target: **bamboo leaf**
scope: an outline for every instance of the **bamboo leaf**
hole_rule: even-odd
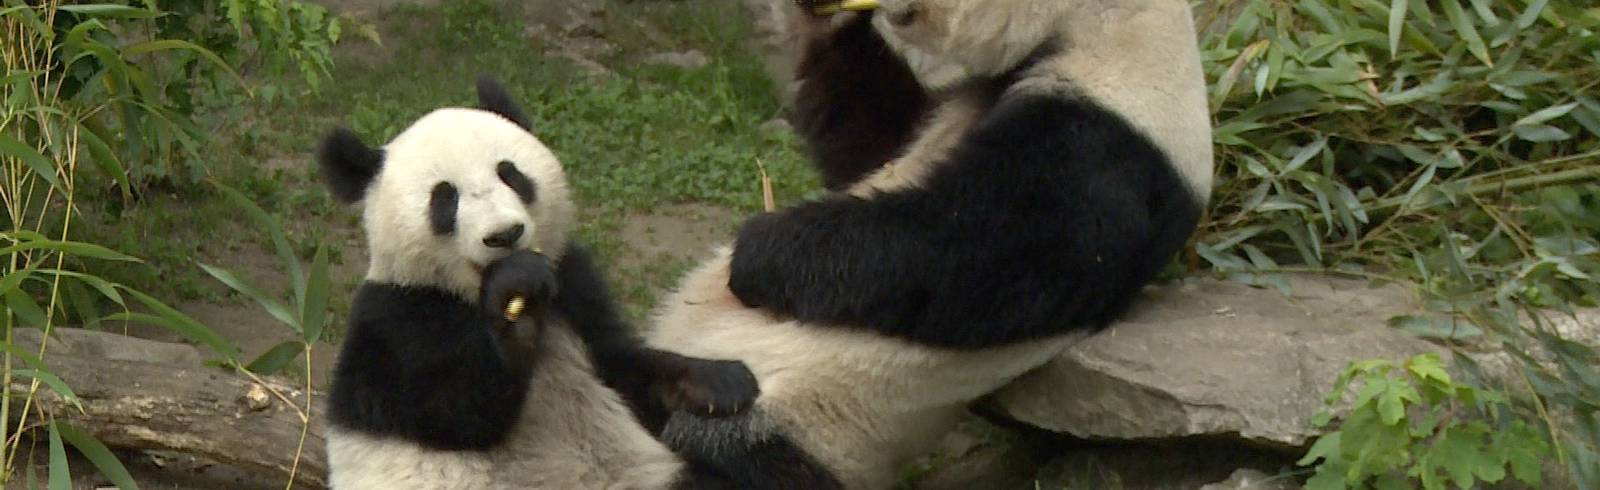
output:
[[[147,19],[161,17],[164,13],[148,9],[142,9],[126,5],[110,4],[80,4],[76,5],[60,5],[58,10],[82,14],[95,17],[133,19]]]
[[[249,297],[261,306],[273,317],[291,328],[298,333],[303,331],[302,325],[292,313],[278,300],[249,284],[234,273],[226,269],[201,263],[199,265],[204,271],[231,288]]]
[[[1398,55],[1398,49],[1406,17],[1409,4],[1409,0],[1392,0],[1389,11],[1388,26],[1388,34],[1389,40],[1390,56],[1394,57]]]
[[[49,446],[48,473],[49,473],[48,486],[49,490],[71,490],[71,474],[68,461],[62,440],[53,417],[51,417],[47,425],[48,432]]]
[[[17,252],[40,249],[50,250],[80,257],[131,262],[143,262],[137,258],[120,253],[102,246],[90,243],[52,240],[48,239],[35,239],[0,249],[0,255],[7,255]]]
[[[20,288],[15,288],[4,293],[7,309],[12,313],[25,325],[34,327],[43,328],[47,323],[46,313],[28,293]]]
[[[1548,0],[1533,0],[1523,12],[1519,14],[1516,20],[1516,24],[1519,29],[1528,29],[1535,23],[1548,4]]]
[[[304,344],[298,341],[285,341],[268,350],[247,365],[246,369],[254,373],[262,375],[270,375],[279,373],[304,350]]]
[[[17,159],[24,163],[54,188],[61,188],[57,167],[46,157],[31,146],[27,145],[5,133],[0,133],[0,156],[7,156]]]
[[[112,452],[102,443],[87,432],[62,422],[57,422],[56,427],[61,437],[94,465],[101,475],[123,490],[138,490],[139,486],[128,471]]]
[[[49,372],[36,369],[19,369],[11,371],[15,375],[32,378],[38,380],[46,385],[66,402],[81,410],[82,410],[81,404],[79,398],[67,384],[54,374]]]
[[[111,148],[96,132],[86,125],[80,123],[79,136],[85,143],[94,162],[116,182],[124,199],[132,199],[131,184],[126,170]]]
[[[324,246],[319,245],[310,271],[302,313],[302,324],[304,328],[304,339],[307,344],[314,343],[320,339],[326,320],[326,313],[330,288],[330,277],[327,253]]]
[[[1494,64],[1488,53],[1487,48],[1481,36],[1469,17],[1465,14],[1458,0],[1445,0],[1440,2],[1443,10],[1460,37],[1467,43],[1468,50],[1484,64],[1492,68]]]
[[[246,214],[262,228],[266,230],[280,260],[286,268],[295,296],[297,305],[304,304],[306,293],[305,277],[298,259],[288,241],[279,222],[263,210],[247,197],[232,187],[215,180],[209,180],[213,185],[237,206],[244,210]]]
[[[1564,116],[1570,112],[1580,104],[1576,102],[1548,107],[1521,118],[1512,124],[1516,125],[1538,125]]]
[[[15,288],[19,287],[22,281],[28,278],[32,275],[33,271],[32,267],[14,271],[0,278],[0,295],[7,294]]]
[[[236,361],[240,351],[237,347],[201,323],[152,297],[135,289],[124,288],[125,292],[149,308],[155,311],[155,315],[136,313],[120,313],[112,315],[106,319],[141,322],[164,327],[183,336],[188,340],[204,344],[223,356],[227,361]]]
[[[185,50],[190,51],[206,59],[229,75],[242,87],[248,86],[244,79],[226,62],[213,52],[205,48],[190,42],[176,39],[159,39],[139,43],[129,46],[122,51],[122,57],[128,58],[147,53],[164,50]]]

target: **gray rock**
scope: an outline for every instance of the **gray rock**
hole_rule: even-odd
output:
[[[793,129],[792,125],[787,120],[780,118],[775,118],[761,124],[758,129],[761,133],[771,135],[776,135],[788,133],[792,133]]]
[[[1153,439],[1211,435],[1239,438],[1276,447],[1302,447],[1318,433],[1309,423],[1338,374],[1352,361],[1373,358],[1403,359],[1430,350],[1448,358],[1442,348],[1386,326],[1388,316],[1418,310],[1410,292],[1397,286],[1370,288],[1362,281],[1303,276],[1291,277],[1292,294],[1210,279],[1192,279],[1183,284],[1153,288],[1123,322],[1071,348],[1057,359],[997,392],[991,401],[997,411],[1026,424],[1087,439]]]
[[[687,51],[677,52],[669,52],[652,54],[645,58],[646,63],[669,65],[685,69],[693,69],[702,67],[709,63],[709,58],[701,51],[692,49]]]
[[[108,332],[79,328],[55,327],[52,331],[47,350],[49,354],[66,354],[120,361],[130,361],[189,367],[200,366],[205,359],[196,348],[188,344],[154,341]],[[37,353],[42,333],[39,329],[19,328],[13,331],[13,344],[26,351]]]
[[[1249,468],[1237,469],[1227,480],[1201,486],[1199,490],[1296,490],[1300,488],[1292,478],[1269,475],[1261,471]]]

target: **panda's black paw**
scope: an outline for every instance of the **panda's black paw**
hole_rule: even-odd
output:
[[[701,359],[664,352],[658,352],[663,362],[672,365],[665,371],[672,373],[657,386],[661,400],[669,410],[682,410],[699,417],[722,417],[740,414],[753,405],[760,392],[757,380],[743,362],[736,361]]]
[[[520,250],[504,258],[491,262],[484,270],[480,292],[480,303],[488,314],[496,318],[504,316],[514,297],[523,298],[525,308],[530,308],[544,304],[551,300],[557,293],[557,278],[555,266],[547,257],[527,250]]]

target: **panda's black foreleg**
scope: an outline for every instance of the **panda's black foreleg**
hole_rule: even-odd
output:
[[[894,53],[872,27],[870,14],[840,14],[856,16],[835,29],[831,28],[832,19],[807,17],[800,21],[805,45],[795,73],[798,84],[790,117],[796,131],[805,141],[807,149],[827,188],[839,191],[896,157],[912,139],[914,130],[931,108],[929,97],[907,64]]]
[[[717,417],[738,414],[752,404],[759,392],[755,378],[741,362],[692,358],[644,347],[634,333],[634,328],[622,319],[603,278],[586,249],[577,244],[569,244],[562,255],[557,273],[558,292],[554,304],[557,314],[562,315],[586,344],[598,376],[602,382],[623,396],[643,424],[653,433],[657,433],[674,410],[683,410],[695,415]]]

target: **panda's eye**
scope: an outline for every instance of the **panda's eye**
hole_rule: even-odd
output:
[[[454,234],[456,227],[456,217],[459,198],[457,188],[448,182],[440,182],[433,187],[431,192],[429,210],[429,219],[432,230],[435,234],[442,235]]]
[[[530,204],[535,201],[537,191],[535,185],[509,161],[501,161],[497,167],[497,174],[502,181],[516,193],[525,204]]]

